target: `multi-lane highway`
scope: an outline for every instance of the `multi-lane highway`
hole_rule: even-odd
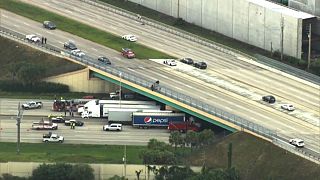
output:
[[[160,80],[161,84],[184,94],[194,97],[211,105],[215,106],[276,131],[287,138],[296,137],[305,139],[307,147],[320,152],[319,121],[320,102],[319,97],[319,85],[309,83],[296,78],[288,78],[287,74],[281,73],[252,64],[248,60],[224,54],[220,52],[148,26],[143,26],[134,20],[126,18],[86,4],[78,1],[57,1],[53,0],[47,1],[43,0],[39,1],[32,0],[24,2],[31,3],[80,21],[120,36],[124,34],[137,34],[138,42],[155,48],[178,57],[191,57],[197,60],[205,60],[208,64],[208,70],[199,70],[180,63],[175,67],[166,66],[156,60],[129,60],[122,58],[118,52],[81,38],[58,30],[52,31],[43,29],[41,24],[2,10],[2,26],[27,34],[34,33],[48,37],[48,43],[61,47],[64,42],[70,39],[74,40],[80,48],[92,56],[106,55],[111,58],[113,64],[124,71],[132,73],[138,76],[153,80]],[[277,97],[277,104],[269,105],[261,102],[261,95],[271,94]],[[286,102],[293,103],[298,109],[291,113],[281,110],[279,105]]]
[[[58,130],[50,131],[65,137],[65,143],[82,144],[102,144],[125,145],[147,145],[150,139],[155,138],[159,140],[159,141],[168,142],[169,133],[167,129],[142,129],[134,128],[131,126],[123,126],[122,132],[104,131],[101,128],[108,122],[104,119],[79,119],[84,122],[84,127],[77,127],[74,129],[70,129],[70,126],[66,126],[62,123],[58,123]],[[43,117],[46,121],[48,114],[58,115],[61,113],[51,111],[53,101],[46,100],[42,101],[44,105],[42,109],[24,110],[23,113],[23,117],[21,123],[21,142],[42,143],[42,134],[50,132],[49,131],[35,130],[31,130],[32,122],[39,122]],[[19,102],[23,103],[30,100],[6,99],[0,99],[0,142],[17,142],[17,128],[16,124],[17,106]],[[71,118],[68,115],[67,118]],[[80,117],[74,117],[78,119]]]

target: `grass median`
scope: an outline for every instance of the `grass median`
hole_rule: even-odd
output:
[[[116,145],[95,145],[73,144],[63,144],[45,143],[41,144],[27,143],[21,143],[20,148],[20,154],[17,156],[16,151],[17,143],[1,142],[0,145],[1,152],[0,155],[0,162],[7,162],[11,161],[18,162],[57,162],[80,163],[105,163],[116,164],[123,163],[122,159],[124,155],[124,146]],[[147,148],[143,146],[126,146],[127,164],[142,164],[142,159],[139,158],[139,153]]]
[[[136,53],[136,57],[140,59],[159,58],[172,58],[172,57],[164,53],[158,51],[154,49],[135,43],[128,43],[128,41],[122,39],[118,36],[112,34],[90,26],[76,21],[63,16],[58,15],[40,8],[14,0],[0,0],[0,8],[10,11],[17,14],[31,19],[37,21],[41,23],[46,20],[52,21],[57,25],[58,29],[62,30],[97,43],[116,50],[120,52],[121,48],[126,47],[130,48]]]

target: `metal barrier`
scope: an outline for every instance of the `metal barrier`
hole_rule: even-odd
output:
[[[60,57],[68,57],[85,64],[96,68],[116,76],[120,77],[121,73],[121,78],[146,88],[150,88],[154,82],[144,79],[133,74],[121,71],[115,67],[101,66],[99,64],[95,59],[87,55],[83,57],[78,57],[70,54],[70,52],[55,46],[49,44],[31,43],[25,39],[25,35],[20,33],[0,26],[0,35],[23,43],[34,47],[38,49]],[[160,85],[157,92],[161,94],[181,102],[185,104],[203,111],[220,118],[232,123],[238,126],[242,129],[246,129],[269,139],[274,140],[279,138],[278,134],[271,130],[255,123],[249,121],[239,116],[232,114],[208,104],[202,102],[192,97],[182,94],[164,86]],[[320,158],[319,154],[316,155],[312,154],[313,159],[315,159],[320,163]],[[300,154],[301,155],[306,156],[306,154]]]
[[[316,84],[320,85],[320,77],[318,76],[307,72],[296,68],[283,63],[272,59],[261,55],[256,54],[258,55],[255,55],[256,59],[256,61],[262,64],[264,64],[275,69],[277,69],[286,73],[296,76],[300,78],[311,82]]]

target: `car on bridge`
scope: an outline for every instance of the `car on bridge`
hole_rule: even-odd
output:
[[[85,56],[85,53],[83,52],[79,49],[74,49],[76,50],[71,50],[71,54],[73,55],[81,58],[81,57]]]
[[[266,95],[268,96],[264,96],[263,95],[262,100],[269,103],[275,103],[276,100],[274,96],[270,95]]]
[[[39,43],[41,40],[41,38],[33,34],[28,34],[30,35],[26,35],[26,39],[30,42]]]
[[[163,61],[163,63],[168,65],[171,66],[176,66],[177,64],[175,60],[173,59],[167,59]]]
[[[122,48],[121,52],[122,56],[129,58],[127,59],[135,58],[135,54],[134,53],[131,49],[127,48]]]
[[[127,34],[129,35],[124,35],[123,34],[122,39],[124,39],[131,42],[136,42],[137,41],[137,37],[135,35]]]
[[[291,144],[297,147],[301,147],[299,148],[304,147],[304,145],[305,145],[303,140],[298,138],[292,138],[294,139],[290,139],[289,142]]]
[[[105,64],[110,65],[111,65],[111,62],[108,58],[104,56],[100,56],[99,58],[98,56],[98,61],[99,61]]]
[[[290,111],[294,111],[295,109],[295,107],[291,104],[285,104],[281,105],[281,107],[282,109]]]
[[[195,62],[190,58],[183,58],[179,60],[181,61],[180,62],[191,65]]]
[[[56,26],[53,22],[49,21],[44,21],[43,23],[43,27],[48,29],[52,30],[56,29]]]
[[[195,64],[194,62],[194,67],[201,69],[206,69],[207,68],[207,64],[204,62],[196,62]]]
[[[64,49],[72,50],[76,50],[77,48],[74,42],[70,41],[68,41],[64,43]]]

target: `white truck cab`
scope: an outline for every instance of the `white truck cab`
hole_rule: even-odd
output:
[[[52,134],[51,132],[48,134],[44,134],[43,137],[43,142],[56,142],[63,143],[64,139],[64,137],[62,136],[56,135],[58,134]]]

